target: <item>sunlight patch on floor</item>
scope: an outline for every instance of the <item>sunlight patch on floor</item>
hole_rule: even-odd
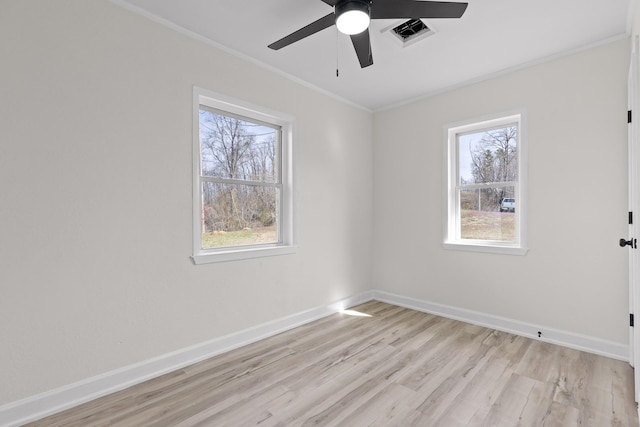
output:
[[[354,310],[346,309],[342,309],[344,310],[340,310],[340,313],[352,316],[363,317],[372,317],[372,315],[371,315]]]

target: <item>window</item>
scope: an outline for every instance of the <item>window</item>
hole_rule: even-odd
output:
[[[293,119],[286,115],[270,111],[194,87],[194,247],[192,260],[197,264],[290,253],[294,251],[293,233],[292,156]]]
[[[523,112],[502,117],[446,126],[447,176],[444,248],[523,255],[527,252],[525,226],[526,200],[525,188],[526,170]]]

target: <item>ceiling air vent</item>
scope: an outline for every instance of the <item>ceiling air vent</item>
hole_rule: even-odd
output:
[[[411,19],[391,29],[391,33],[406,46],[426,37],[434,34],[433,30],[428,27],[421,19]]]

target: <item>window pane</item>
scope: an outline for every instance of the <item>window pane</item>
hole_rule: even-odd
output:
[[[247,180],[272,183],[278,181],[277,159],[279,130],[265,125],[215,113],[201,108],[199,112],[201,175],[229,179]]]
[[[464,189],[459,192],[460,214],[460,237],[464,239],[487,240],[515,242],[515,211],[516,207],[515,190],[513,186],[506,187],[471,189]]]
[[[279,189],[272,187],[203,182],[202,243],[202,249],[232,246],[268,243],[277,243],[277,209],[279,197]]]
[[[513,125],[496,129],[459,135],[458,139],[459,184],[464,184],[517,181],[517,152],[516,148],[517,126]]]

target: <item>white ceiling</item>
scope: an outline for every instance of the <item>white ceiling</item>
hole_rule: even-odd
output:
[[[332,8],[319,0],[112,0],[117,3],[160,21],[189,31],[330,93],[371,110],[377,110],[434,93],[504,71],[580,49],[627,34],[631,0],[468,0],[469,6],[461,19],[426,19],[427,25],[435,30],[435,34],[404,48],[390,33],[381,31],[406,20],[373,20],[370,28],[374,65],[361,70],[349,37],[338,33],[334,26],[277,51],[266,48],[269,44],[331,12]],[[336,67],[341,71],[336,78]]]

